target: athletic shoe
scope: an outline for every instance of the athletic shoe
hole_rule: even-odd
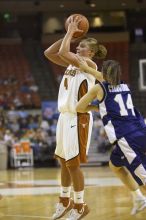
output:
[[[85,203],[81,204],[74,204],[74,206],[72,210],[71,210],[67,219],[65,220],[79,220],[86,216],[89,212],[90,211],[88,207]]]
[[[52,217],[52,220],[54,220],[58,219],[62,217],[69,211],[73,208],[73,200],[71,198],[63,197],[59,197],[59,203],[56,204],[56,210]]]
[[[146,197],[142,198],[144,199],[139,199],[138,201],[138,199],[134,201],[134,205],[131,212],[131,215],[134,215],[146,208]]]

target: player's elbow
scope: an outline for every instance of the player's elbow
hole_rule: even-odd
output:
[[[52,53],[48,50],[50,49],[48,49],[44,51],[44,55],[47,59],[51,59]]]
[[[50,55],[48,51],[49,50],[45,50],[44,52],[44,56],[47,58],[49,58],[49,54]]]

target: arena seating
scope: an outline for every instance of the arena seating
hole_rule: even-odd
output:
[[[0,47],[0,52],[1,50],[0,57],[0,85],[1,83],[0,90],[0,95],[9,94],[9,99],[8,101],[10,106],[13,102],[13,98],[14,99],[16,95],[26,107],[27,106],[29,105],[29,101],[28,94],[21,91],[20,90],[21,86],[27,81],[27,85],[30,86],[34,83],[33,80],[28,82],[28,77],[31,77],[31,70],[28,62],[24,54],[22,44],[1,44]],[[32,96],[33,102],[33,106],[35,107],[39,107],[40,105],[40,98],[38,94],[38,93],[30,91],[30,95]]]
[[[112,42],[106,43],[108,42],[104,43],[103,41],[103,45],[105,45],[108,51],[106,59],[114,59],[118,61],[119,61],[120,64],[122,69],[122,79],[128,83],[129,81],[129,44],[127,40],[127,42],[125,41],[121,41],[117,42]]]

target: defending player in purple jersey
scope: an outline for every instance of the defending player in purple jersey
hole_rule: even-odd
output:
[[[132,101],[130,89],[129,89],[127,84],[121,82],[121,69],[120,65],[117,61],[111,60],[106,61],[103,63],[102,72],[96,71],[91,68],[82,60],[81,61],[80,68],[85,71],[95,76],[99,83],[94,86],[78,103],[76,109],[79,112],[85,112],[91,109],[95,110],[95,106],[91,104],[94,99],[97,99],[99,102],[99,110],[104,126],[105,130],[110,142],[114,145],[109,164],[111,168],[115,173],[130,190],[133,196],[134,207],[133,208],[131,214],[135,214],[139,211],[143,210],[146,206],[146,198],[144,197],[139,189],[140,184],[145,188],[146,184],[146,126],[143,118],[139,112],[135,108]]]

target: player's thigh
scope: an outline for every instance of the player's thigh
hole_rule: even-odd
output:
[[[63,146],[65,154],[65,159],[68,160],[72,159],[73,158],[79,154],[78,139],[78,131],[77,118],[77,114],[66,113],[64,119],[64,124],[63,137],[64,141],[63,142]]]

